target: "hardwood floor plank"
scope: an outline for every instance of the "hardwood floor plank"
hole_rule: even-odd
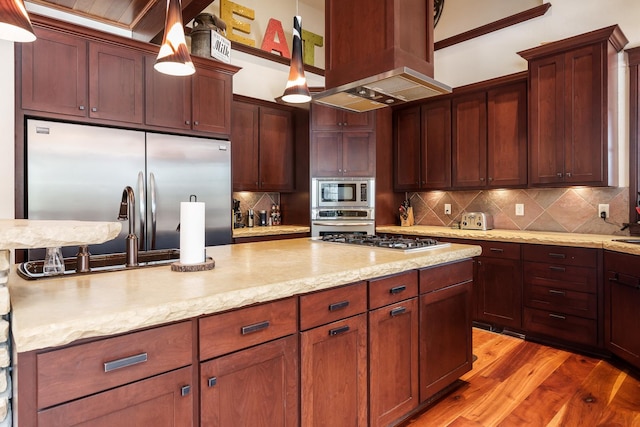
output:
[[[563,406],[576,391],[582,381],[597,364],[597,360],[574,354],[571,354],[558,368],[529,395],[499,424],[504,427],[513,426],[545,426],[551,423]]]
[[[550,427],[581,427],[585,426],[620,427],[640,427],[640,378],[605,361],[584,356],[484,330],[473,329],[474,353],[478,358],[472,371],[463,376],[464,384],[424,412],[403,423],[404,427],[511,427],[531,426]]]

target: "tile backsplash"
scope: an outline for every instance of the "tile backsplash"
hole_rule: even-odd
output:
[[[628,221],[629,189],[625,187],[612,188],[574,187],[574,188],[456,191],[437,191],[413,193],[408,194],[414,211],[415,223],[420,225],[443,226],[452,226],[459,222],[463,212],[485,212],[493,215],[495,228],[501,229],[581,233],[592,234],[607,234],[628,235],[628,230],[621,231],[622,225]],[[598,204],[609,204],[610,217],[605,220],[598,217]],[[515,216],[515,204],[524,204],[524,216]],[[444,215],[444,206],[451,203],[451,215]]]
[[[240,208],[243,215],[243,223],[247,223],[246,217],[248,209],[253,208],[256,215],[260,210],[264,210],[270,213],[272,205],[280,205],[280,193],[254,192],[233,192],[232,197],[240,201]]]

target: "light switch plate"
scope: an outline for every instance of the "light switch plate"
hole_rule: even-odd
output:
[[[520,204],[520,203],[515,205],[515,215],[518,216],[524,216],[524,204]]]

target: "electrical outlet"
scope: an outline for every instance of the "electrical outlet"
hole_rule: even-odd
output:
[[[519,203],[515,205],[515,215],[518,216],[524,216],[524,204]]]
[[[602,214],[604,213],[604,217],[603,219],[609,218],[609,204],[599,204],[598,207],[598,217],[602,218],[603,216]]]
[[[446,203],[445,205],[444,203],[444,214],[447,215],[451,215],[451,204]]]

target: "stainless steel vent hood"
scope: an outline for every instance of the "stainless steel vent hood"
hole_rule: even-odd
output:
[[[407,67],[401,67],[377,75],[333,88],[313,95],[314,102],[323,104],[338,108],[356,112],[364,112],[384,107],[398,105],[403,103],[427,98],[443,94],[450,93],[452,89],[448,86]]]

